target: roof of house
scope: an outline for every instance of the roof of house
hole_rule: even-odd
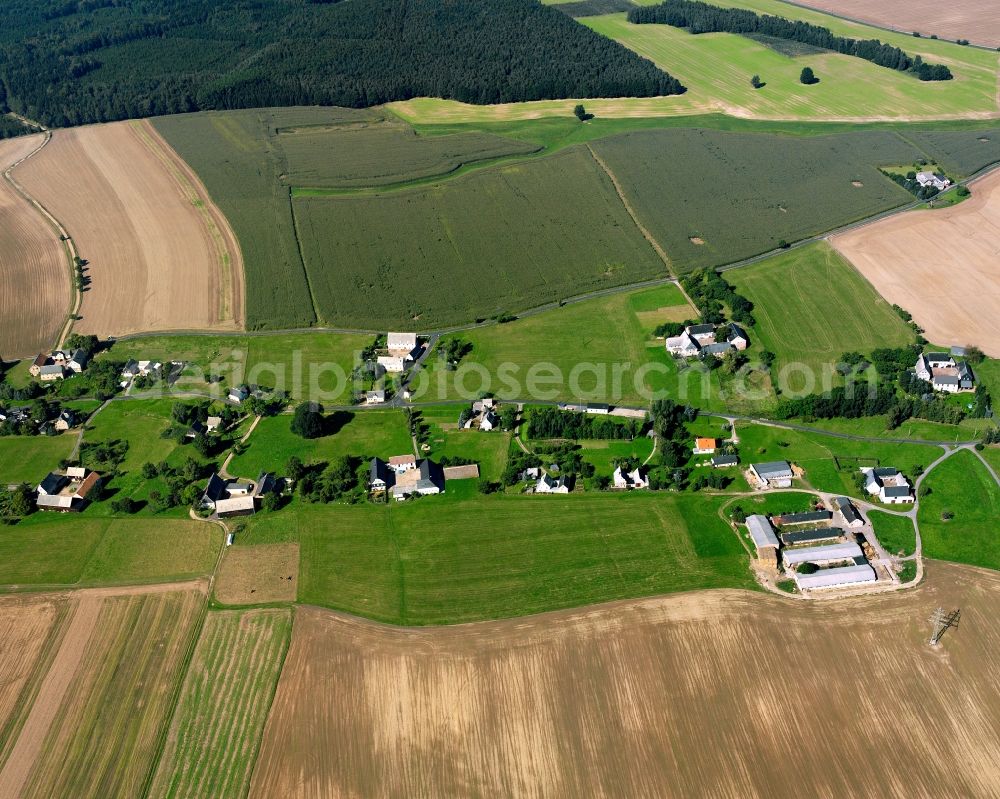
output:
[[[846,521],[850,523],[863,520],[858,511],[847,497],[836,497],[835,500]]]
[[[739,458],[735,455],[717,455],[711,458],[711,464],[714,466],[718,466],[735,465],[739,463]]]
[[[730,336],[735,337],[741,337],[748,340],[748,337],[745,331],[741,326],[734,322],[729,323],[729,330]]]
[[[717,445],[717,439],[713,438],[700,438],[696,438],[696,447],[699,449],[714,449]]]
[[[100,475],[96,472],[91,472],[79,485],[76,492],[76,496],[84,500],[88,495],[98,484],[100,480]]]
[[[709,354],[724,353],[729,351],[734,348],[731,343],[727,341],[723,341],[705,345],[702,349],[705,352]]]
[[[783,559],[786,564],[792,565],[810,562],[820,562],[845,561],[864,556],[859,544],[853,543],[838,543],[799,549],[786,549],[782,554]]]
[[[785,514],[773,518],[775,522],[782,525],[791,525],[828,520],[833,516],[832,512],[827,510],[816,510],[804,512]]]
[[[388,459],[388,464],[392,466],[398,466],[410,464],[416,464],[416,457],[410,453],[406,455],[401,455],[393,456]]]
[[[793,473],[790,464],[786,461],[776,461],[753,464],[751,468],[762,478],[767,479],[771,479],[783,477],[792,477]]]
[[[500,424],[500,417],[496,413],[489,409],[483,416],[483,421],[488,423],[492,427],[498,427]]]
[[[203,498],[215,503],[225,498],[227,491],[226,481],[221,478],[218,473],[214,473],[210,478],[203,494]]]
[[[855,564],[855,565],[819,570],[811,574],[796,574],[795,579],[800,589],[805,588],[820,588],[873,582],[877,579],[873,568],[867,564]]]
[[[953,359],[950,354],[941,352],[927,352],[924,357],[929,361],[938,362],[949,362]]]
[[[909,485],[904,486],[892,486],[884,487],[883,490],[884,496],[893,498],[898,497],[908,497],[912,494]]]
[[[51,471],[39,484],[39,491],[48,494],[56,494],[68,480],[65,476]]]
[[[72,467],[67,467],[66,472],[67,477],[74,479],[82,479],[86,477],[86,468],[79,466],[70,466]]]
[[[701,335],[709,333],[714,333],[716,328],[714,324],[699,324],[690,326],[685,330],[692,335]]]
[[[760,514],[754,514],[746,518],[746,526],[756,547],[759,548],[768,546],[778,548],[779,542],[772,526],[767,517]]]
[[[88,360],[89,356],[85,350],[81,349],[76,349],[78,350],[74,351],[70,360],[79,363],[84,363]]]
[[[955,375],[933,375],[933,383],[939,385],[959,385],[959,378]]]
[[[839,528],[831,527],[829,528],[816,528],[785,533],[780,536],[782,542],[786,545],[791,546],[835,539],[843,536],[843,530]]]
[[[41,367],[45,365],[48,360],[48,356],[43,353],[39,353],[35,358],[32,365],[37,367]]]
[[[36,499],[36,505],[39,507],[64,508],[72,508],[73,495],[55,495],[45,494],[39,495]]]
[[[875,476],[881,478],[898,476],[899,472],[895,467],[874,467],[871,471]]]
[[[374,483],[379,481],[385,483],[388,487],[394,483],[395,473],[391,470],[386,462],[381,459],[376,457],[371,459],[369,470],[369,482]]]
[[[42,366],[40,370],[40,375],[58,374],[61,375],[63,374],[63,367],[54,364],[50,365]]]
[[[251,511],[255,509],[255,499],[253,495],[248,494],[234,497],[217,500],[215,504],[215,509],[217,513],[222,515],[246,511]]]

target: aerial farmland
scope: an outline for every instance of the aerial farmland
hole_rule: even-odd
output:
[[[996,258],[1000,245],[1000,75],[993,7],[979,0],[938,7],[843,0],[448,0],[307,2],[195,0],[131,3],[12,0],[0,8],[0,799],[117,799],[323,797],[677,797],[994,797],[1000,794],[1000,640],[994,631],[1000,593],[1000,339]]]

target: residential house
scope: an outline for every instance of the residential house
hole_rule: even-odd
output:
[[[746,350],[750,343],[749,337],[741,326],[735,323],[730,323],[728,327],[728,342],[737,350],[741,351]]]
[[[716,450],[718,446],[718,441],[714,438],[700,438],[696,438],[695,446],[693,449],[693,453],[697,455],[709,454],[713,454]]]
[[[865,521],[848,497],[840,496],[833,499],[845,520],[846,526],[853,529],[859,528],[865,526]]]
[[[587,403],[585,407],[586,409],[586,413],[598,415],[609,415],[611,410],[610,405],[603,403]]]
[[[714,342],[715,338],[716,330],[715,326],[711,324],[699,324],[697,325],[691,325],[686,328],[686,332],[700,344],[704,344]]]
[[[408,354],[413,352],[417,347],[417,333],[390,332],[387,335],[387,349],[392,352],[403,352]]]
[[[370,405],[383,404],[386,400],[386,390],[378,389],[376,390],[368,391],[365,396],[365,404]]]
[[[500,427],[500,418],[493,410],[488,410],[482,415],[479,429],[482,431],[491,431]]]
[[[929,382],[935,390],[950,393],[966,392],[975,390],[975,377],[970,365],[966,361],[958,362],[948,353],[933,352],[920,355],[915,365],[915,374],[919,379]]]
[[[779,542],[772,525],[766,516],[759,514],[754,514],[746,518],[745,524],[755,546],[758,559],[773,569],[777,569],[778,561]]]
[[[251,395],[247,386],[238,386],[230,389],[228,393],[228,401],[238,404],[243,402]]]
[[[739,464],[739,459],[737,455],[716,455],[710,459],[711,465],[715,468],[723,468],[735,466]]]
[[[77,349],[67,360],[65,365],[67,369],[77,374],[82,373],[86,367],[90,355],[84,349]]]
[[[208,416],[205,423],[205,428],[207,432],[214,432],[221,428],[223,420],[221,416]]]
[[[473,415],[479,415],[489,410],[493,410],[496,406],[495,399],[487,397],[473,402],[472,407],[472,411]]]
[[[778,461],[750,465],[751,475],[762,488],[787,488],[791,486],[794,472],[790,464],[786,461]]]
[[[388,465],[398,474],[408,471],[413,470],[417,468],[417,460],[415,456],[411,454],[393,456],[388,459]]]
[[[41,381],[48,382],[64,379],[65,375],[64,367],[56,364],[41,366],[38,376]]]
[[[100,487],[101,475],[96,472],[88,472],[81,467],[71,467],[66,474],[50,473],[36,488],[36,505],[39,510],[62,512],[80,512],[90,503],[92,494]]]
[[[445,478],[441,467],[428,459],[422,459],[417,461],[414,467],[396,473],[394,484],[389,487],[389,491],[394,500],[401,501],[416,495],[425,496],[443,493],[445,489]]]
[[[536,483],[534,490],[536,494],[568,494],[570,491],[570,483],[568,478],[564,474],[555,479],[543,471]]]
[[[67,364],[69,357],[63,350],[54,350],[50,356],[50,361],[57,365],[65,367]]]
[[[383,460],[377,457],[370,460],[368,485],[370,490],[377,493],[387,490],[395,481],[395,471]]]
[[[376,358],[377,365],[381,367],[388,373],[400,373],[406,370],[409,361],[413,359],[408,355],[404,356],[394,355],[381,355]]]
[[[916,181],[922,187],[932,187],[940,191],[944,191],[952,185],[951,180],[943,176],[930,171],[921,171],[916,174]]]
[[[243,480],[226,480],[216,473],[210,478],[202,497],[202,506],[213,510],[217,516],[222,517],[249,515],[255,513],[258,505],[263,496],[276,490],[277,483],[272,474],[264,472],[260,474],[255,482]]]
[[[649,485],[647,476],[639,466],[631,472],[626,472],[619,466],[617,466],[613,475],[612,481],[615,488],[628,490],[635,489],[646,489]]]
[[[518,480],[522,482],[532,480],[537,480],[541,475],[541,471],[540,467],[527,467],[518,476]]]
[[[74,412],[70,410],[63,410],[54,423],[54,429],[61,432],[66,431],[72,428],[76,425],[76,417]]]
[[[685,357],[696,357],[701,352],[701,345],[686,331],[675,337],[668,337],[666,340],[666,349],[670,354]]]
[[[43,354],[38,354],[29,368],[29,372],[31,376],[36,378],[40,376],[40,370],[49,363],[49,359],[47,355]]]
[[[911,483],[894,467],[868,467],[860,470],[866,475],[865,487],[869,494],[876,496],[885,504],[904,504],[914,502]]]

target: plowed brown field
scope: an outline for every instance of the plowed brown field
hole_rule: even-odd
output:
[[[57,131],[42,152],[14,170],[15,178],[67,228],[88,268],[92,283],[85,292],[76,332],[115,335],[148,330],[197,329],[235,329],[243,324],[243,274],[240,250],[231,229],[194,174],[146,121],[132,121]]]
[[[975,344],[992,357],[1000,357],[1000,277],[996,271],[1000,258],[1000,170],[972,184],[973,196],[957,206],[930,211],[909,211],[832,237],[830,243],[843,255],[848,258],[887,300],[906,309],[926,332],[926,338],[938,345],[958,345]]]
[[[300,608],[250,792],[252,799],[414,796],[441,797],[834,797],[997,796],[1000,786],[1000,574],[931,562],[928,583],[910,593],[812,603],[735,591],[704,592],[491,623],[418,630],[389,628],[317,609]],[[962,609],[962,621],[937,650],[927,646],[928,617],[937,605]]]
[[[1000,46],[1000,6],[993,0],[949,0],[945,3],[938,0],[801,0],[795,0],[795,4],[820,10],[893,29],[919,32],[926,36],[933,34],[946,39],[967,39],[977,44],[992,46]]]
[[[14,740],[0,755],[0,799],[47,799],[51,797],[97,798],[139,796],[154,765],[173,709],[176,693],[206,598],[204,590],[139,589],[81,591],[71,596],[65,627]]]
[[[6,180],[0,180],[0,303],[0,359],[10,360],[31,356],[54,345],[66,321],[71,299],[70,282],[67,260],[57,234],[34,207],[16,192]],[[0,141],[0,173],[36,149],[43,140],[40,134]]]

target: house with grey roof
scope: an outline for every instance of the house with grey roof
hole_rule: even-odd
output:
[[[389,488],[390,495],[397,501],[405,500],[413,496],[425,496],[445,493],[445,478],[441,466],[428,459],[422,459],[416,462],[416,467],[395,474],[394,483]]]
[[[918,358],[913,371],[919,379],[929,382],[935,390],[947,393],[954,393],[975,391],[975,376],[971,367],[967,361],[957,361],[950,353],[936,352],[922,353]]]
[[[48,364],[40,368],[38,376],[41,381],[46,382],[51,382],[57,380],[65,379],[65,371],[63,366],[55,364]]]
[[[709,324],[688,325],[680,335],[666,338],[666,349],[670,354],[682,357],[711,356],[721,358],[733,350],[745,350],[749,345],[749,339],[744,329],[735,323],[730,323],[725,329],[725,340],[718,340],[716,326]]]
[[[751,476],[761,488],[787,488],[791,486],[794,473],[791,465],[786,461],[776,461],[750,465],[750,472]]]
[[[848,527],[857,529],[864,526],[865,521],[849,498],[844,496],[838,496],[833,499],[836,504]]]
[[[259,475],[256,481],[236,479],[226,480],[216,473],[211,476],[203,493],[201,503],[202,507],[210,510],[219,517],[250,515],[256,512],[259,503],[265,495],[278,489],[277,482],[271,473],[264,472]]]
[[[916,174],[916,181],[922,187],[932,187],[939,191],[944,191],[952,185],[952,181],[942,174],[935,173],[931,171],[921,171]]]
[[[908,480],[895,467],[866,467],[861,469],[865,476],[865,487],[869,494],[878,497],[884,504],[904,504],[914,502],[912,487]]]
[[[536,494],[568,494],[571,489],[569,478],[565,475],[561,475],[557,478],[551,476],[547,473],[543,471],[535,485],[534,490]]]
[[[712,457],[710,463],[715,468],[723,468],[735,466],[739,464],[739,457],[736,455],[719,454]]]
[[[78,374],[83,372],[89,360],[89,355],[84,349],[77,349],[67,358],[65,366],[71,371]]]
[[[827,521],[833,518],[833,513],[825,509],[797,513],[785,514],[778,516],[772,517],[772,521],[779,526],[785,526]]]

